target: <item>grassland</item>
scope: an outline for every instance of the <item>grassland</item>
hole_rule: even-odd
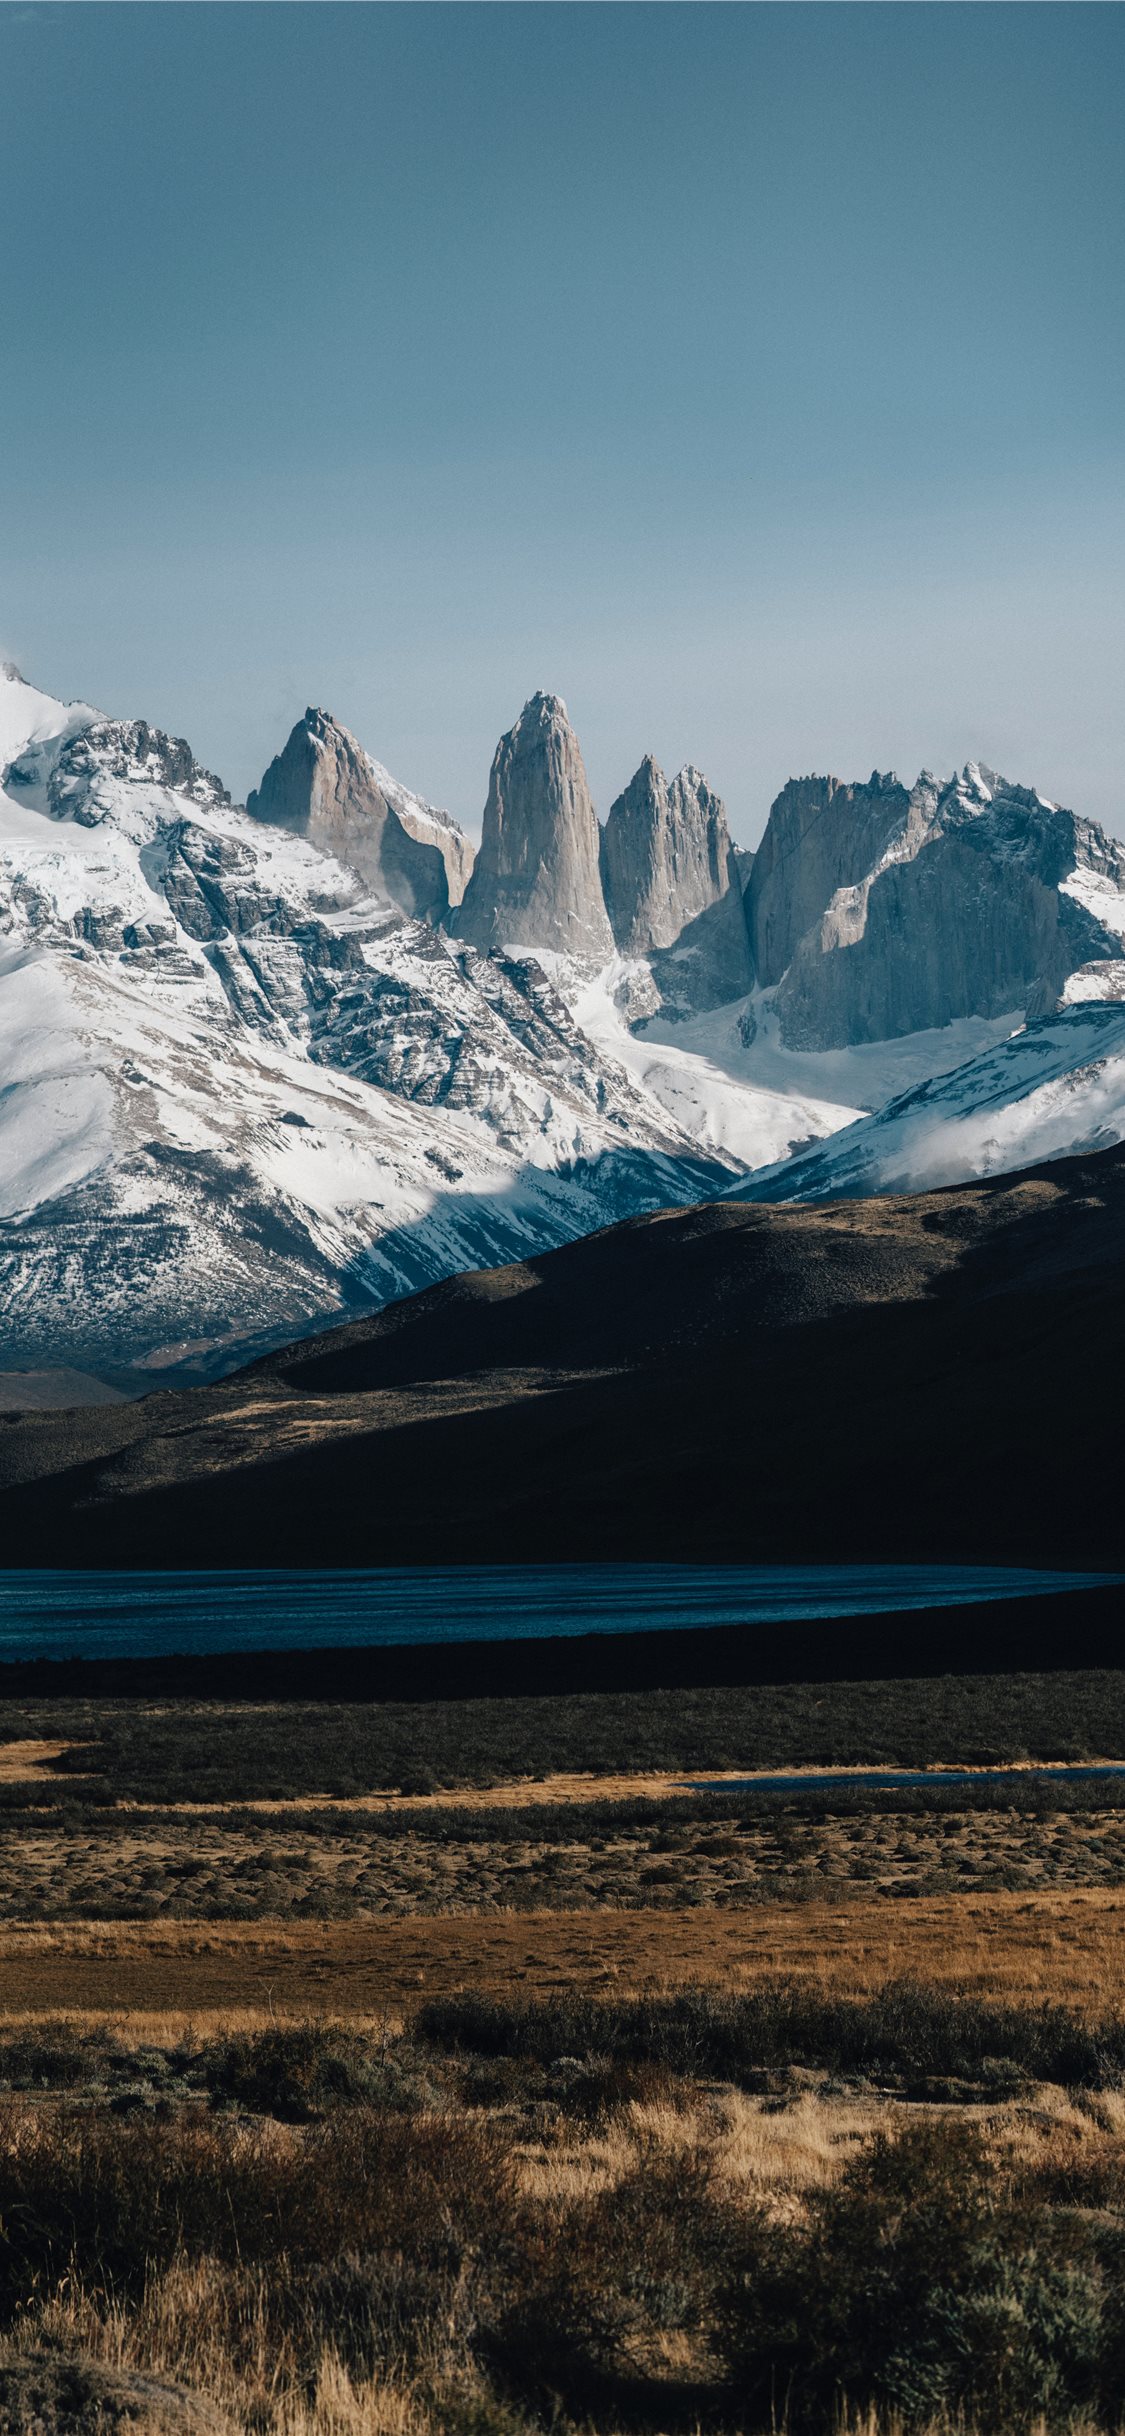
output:
[[[61,1739],[77,1746],[70,1765],[86,1778],[92,1768],[105,1799],[166,1803],[180,1798],[235,1803],[329,1793],[341,1798],[383,1790],[418,1792],[492,1785],[553,1772],[690,1771],[856,1763],[906,1765],[1125,1756],[1125,1672],[1090,1670],[924,1677],[918,1680],[826,1682],[417,1701],[192,1701],[40,1699],[0,1701],[0,1740]]]
[[[1051,1780],[1044,1762],[1125,1753],[1125,1677],[1077,1675],[375,1706],[40,1701],[0,1711],[0,2429],[4,2436],[221,2436],[674,2436],[898,2430],[1118,2429],[1125,2400],[1125,1786]],[[697,1772],[942,1761],[1018,1766],[1015,1784],[691,1791]]]

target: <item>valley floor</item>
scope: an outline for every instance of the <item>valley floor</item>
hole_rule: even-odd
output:
[[[1106,1672],[401,1704],[8,1700],[0,1714],[0,2224],[0,2429],[18,2436],[697,2436],[887,2436],[1120,2427],[1125,2383],[1125,1785],[1050,1775],[1051,1761],[1125,1755],[1125,1676]],[[926,1759],[1019,1767],[1017,1781],[887,1788],[825,1781],[820,1770]],[[723,1770],[815,1769],[807,1784],[722,1791]]]

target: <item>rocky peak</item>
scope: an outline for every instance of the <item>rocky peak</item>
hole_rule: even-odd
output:
[[[599,830],[576,737],[560,697],[538,691],[530,698],[512,729],[500,741],[493,761],[480,850],[454,926],[458,934],[484,949],[505,945],[555,950],[602,963],[613,954],[613,937],[603,895],[599,856]]]
[[[794,944],[775,997],[783,1038],[788,1047],[820,1050],[937,1029],[964,1017],[995,1018],[1055,1004],[1070,973],[1119,961],[1125,928],[1125,850],[1093,824],[979,763],[969,763],[941,787],[924,771],[882,845],[869,812],[857,835],[867,834],[872,855],[865,873],[845,868],[838,887]],[[784,864],[774,872],[775,906],[794,923],[802,910],[800,880],[792,881],[797,911],[786,901]],[[799,874],[805,859],[804,847],[787,869]]]
[[[643,955],[673,946],[687,925],[728,891],[733,879],[731,847],[724,806],[700,772],[688,765],[669,783],[653,757],[648,755],[610,810],[601,842],[601,867],[606,904],[617,945],[624,955]]]
[[[38,749],[46,781],[48,807],[54,819],[72,818],[84,826],[98,826],[115,802],[114,787],[121,783],[172,790],[202,805],[229,805],[231,798],[219,779],[198,762],[186,740],[167,735],[144,720],[95,719],[59,747],[51,740]],[[36,777],[35,747],[15,774],[27,784]]]
[[[399,784],[329,712],[310,705],[248,801],[247,810],[254,817],[303,836],[355,870],[380,897],[408,915],[443,922],[461,895],[473,860],[469,842],[452,818]]]

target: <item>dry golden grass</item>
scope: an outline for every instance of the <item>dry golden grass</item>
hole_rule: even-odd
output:
[[[831,1762],[787,1763],[780,1769],[756,1768],[557,1772],[423,1793],[379,1792],[336,1794],[316,1791],[280,1798],[252,1795],[253,1812],[278,1817],[309,1811],[423,1814],[452,1807],[466,1812],[651,1799],[661,1803],[699,1790],[774,1781],[779,1773],[789,1779],[876,1778],[887,1773],[884,1766]],[[0,1778],[32,1777],[69,1749],[83,1747],[73,1743],[34,1743],[29,1740],[0,1747]],[[148,1795],[143,1802],[123,1797],[112,1808],[206,1818],[222,1817],[230,1803],[184,1799],[165,1801]],[[1049,1779],[1053,1772],[1066,1779],[1066,1764],[1015,1757],[1004,1763],[1011,1772]],[[963,1775],[989,1777],[993,1763],[958,1761]],[[27,1755],[6,1765],[4,1753]],[[940,1778],[945,1763],[937,1763],[931,1772]]]
[[[549,1912],[338,1923],[285,1922],[11,1924],[0,1927],[0,2022],[48,2013],[84,2018],[155,2016],[381,2020],[385,2013],[406,2013],[424,1998],[459,1989],[547,1994],[562,1987],[620,1992],[704,1982],[740,1989],[783,1976],[860,1995],[904,1975],[968,1995],[1023,2001],[1054,1999],[1086,2012],[1113,2011],[1125,2003],[1125,1894],[1085,1889],[1074,1893],[1007,1894],[758,1906],[751,1910]]]
[[[847,2158],[886,2123],[895,2111],[872,2097],[830,2099],[809,2091],[783,2107],[770,2107],[732,2087],[701,2095],[693,2105],[638,2101],[624,2108],[604,2132],[526,2146],[519,2151],[521,2186],[529,2198],[548,2207],[608,2190],[655,2155],[707,2156],[718,2181],[740,2197],[755,2196],[788,2210],[804,2194],[833,2180]]]
[[[81,1746],[71,1741],[23,1738],[10,1742],[0,1742],[0,1783],[34,1780],[55,1765],[64,1754]]]
[[[125,2306],[94,2298],[75,2280],[28,2312],[17,2333],[0,2342],[0,2371],[44,2347],[117,2376],[162,2384],[173,2408],[164,2415],[157,2390],[150,2417],[129,2413],[126,2436],[202,2436],[254,2431],[254,2436],[447,2436],[440,2396],[443,2377],[456,2378],[462,2412],[466,2398],[464,2361],[437,2350],[420,2376],[392,2366],[381,2376],[356,2376],[327,2348],[312,2365],[297,2338],[279,2341],[264,2274],[205,2257],[185,2260],[152,2277],[139,2299]],[[528,2143],[516,2152],[524,2197],[548,2216],[558,2207],[612,2190],[643,2163],[703,2149],[714,2168],[717,2188],[765,2201],[780,2222],[799,2218],[807,2195],[831,2182],[873,2133],[919,2111],[866,2093],[851,2098],[809,2088],[780,2109],[729,2087],[682,2091],[681,2102],[633,2103],[602,2129],[565,2125],[557,2142]],[[1055,2087],[974,2110],[1003,2173],[1125,2158],[1125,2096],[1107,2092],[1076,2102]],[[836,2421],[830,2436],[905,2436],[896,2418],[869,2414]],[[662,2369],[672,2380],[699,2364],[688,2332],[663,2337]],[[565,2436],[619,2436],[611,2419],[580,2428],[564,2417]],[[911,2436],[974,2436],[971,2425],[961,2422],[911,2430]],[[482,2431],[525,2423],[500,2421],[482,2392]],[[1100,2436],[1094,2422],[1067,2420],[1067,2436]],[[197,2396],[207,2416],[194,2428],[181,2412]],[[1059,2436],[1058,2427],[1033,2420],[1023,2436]],[[662,2434],[646,2420],[647,2436]],[[785,2436],[782,2416],[773,2436]]]
[[[0,2370],[27,2358],[30,2339],[117,2376],[165,2385],[172,2400],[198,2398],[205,2408],[204,2428],[268,2431],[268,2436],[441,2436],[426,2405],[401,2382],[352,2378],[335,2353],[326,2349],[311,2377],[307,2364],[278,2351],[275,2332],[267,2328],[261,2293],[249,2290],[237,2329],[229,2328],[229,2311],[218,2305],[219,2272],[212,2261],[181,2265],[151,2283],[138,2309],[97,2307],[75,2289],[47,2303],[18,2335],[0,2341]],[[127,2415],[128,2436],[180,2436],[180,2411],[162,2409],[159,2394]]]
[[[253,1797],[253,1811],[273,1815],[312,1810],[367,1812],[425,1813],[455,1805],[458,1811],[505,1809],[550,1804],[574,1805],[593,1802],[650,1798],[661,1801],[690,1791],[687,1774],[652,1771],[627,1773],[566,1772],[517,1779],[491,1786],[475,1786],[418,1794],[382,1792],[353,1795],[308,1794],[280,1799]],[[145,1810],[164,1809],[170,1814],[221,1816],[226,1805],[216,1803],[183,1801],[161,1803],[145,1800]],[[743,1782],[745,1770],[708,1774],[705,1781],[720,1788],[724,1782]],[[114,1807],[124,1809],[141,1806],[122,1801]]]

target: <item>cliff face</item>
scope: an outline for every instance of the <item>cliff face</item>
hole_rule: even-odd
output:
[[[663,1011],[686,1013],[721,1004],[745,994],[753,979],[740,877],[722,802],[698,770],[688,766],[669,782],[649,755],[611,808],[601,841],[601,866],[606,902],[617,946],[623,955],[649,958]]]
[[[560,698],[537,692],[499,744],[493,762],[480,851],[454,925],[457,934],[483,949],[506,945],[558,950],[583,960],[605,962],[613,953],[614,942],[603,894],[599,862],[599,830],[576,737]]]
[[[845,784],[833,777],[808,777],[790,780],[774,803],[746,885],[747,916],[756,975],[763,988],[781,981],[800,942],[824,913],[838,890],[864,881],[893,839],[905,833],[913,800],[894,775],[874,772],[867,785]]]
[[[1125,912],[1125,851],[1088,822],[989,771],[970,765],[942,789],[925,772],[908,798],[882,783],[889,835],[867,871],[839,883],[792,947],[776,999],[784,1040],[794,1048],[829,1049],[936,1028],[966,1016],[994,1017],[1058,995],[1068,974],[1085,965],[1119,960]],[[760,895],[756,888],[765,842],[751,878],[767,975],[810,903],[801,855],[783,865],[775,858],[772,880]],[[879,835],[868,803],[857,818],[853,854],[836,860],[854,874],[855,860]]]
[[[444,922],[462,894],[472,865],[472,846],[451,818],[398,784],[329,713],[310,707],[247,801],[250,815],[305,837],[352,868],[387,902],[409,916]]]
[[[642,955],[674,945],[682,930],[731,886],[731,847],[724,806],[698,771],[688,766],[669,783],[653,758],[647,755],[629,784],[612,805],[601,840],[601,868],[606,904],[618,948],[626,955]]]
[[[405,919],[347,865],[295,833],[335,803],[318,787],[326,761],[344,781],[348,760],[332,739],[318,755],[308,734],[275,781],[272,821],[247,816],[181,742],[140,721],[109,720],[0,679],[0,1026],[6,1062],[0,1105],[0,1323],[7,1369],[131,1375],[138,1388],[233,1364],[240,1354],[464,1268],[491,1267],[636,1212],[706,1195],[743,1163],[737,1155],[697,1148],[694,1136],[584,1032],[536,958],[481,955],[428,921]],[[379,875],[395,882],[388,841],[424,852],[388,812]]]

